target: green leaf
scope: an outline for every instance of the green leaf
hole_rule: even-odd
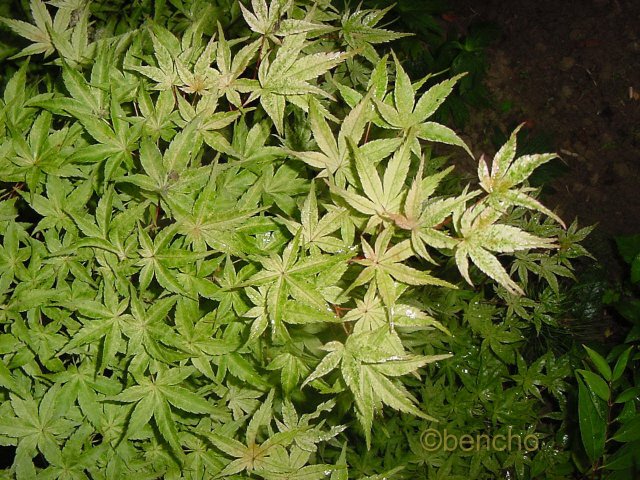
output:
[[[625,403],[629,401],[640,397],[640,387],[630,387],[625,390],[616,397],[614,403]]]
[[[471,151],[464,141],[452,130],[449,128],[434,122],[426,122],[420,124],[417,128],[417,136],[424,140],[462,147],[472,158],[473,156]]]
[[[50,32],[54,28],[52,20],[44,3],[40,0],[30,0],[31,10],[36,26],[20,20],[10,19],[0,17],[0,20],[12,29],[15,33],[35,43],[24,48],[20,53],[16,54],[13,58],[43,53],[45,57],[51,55],[55,50],[51,40]],[[66,25],[60,25],[64,29]]]
[[[348,141],[352,150],[356,167],[363,190],[369,199],[377,206],[383,206],[383,187],[374,165],[366,161],[366,160],[361,154],[357,146],[348,138]]]
[[[635,235],[619,236],[615,237],[616,244],[618,251],[626,263],[631,264],[634,260],[637,255],[640,254],[640,235]]]
[[[601,376],[607,381],[612,381],[612,372],[606,360],[599,354],[585,345],[582,346],[586,351],[590,358],[593,362]]]
[[[413,115],[415,123],[419,123],[424,122],[427,118],[431,117],[452,91],[454,86],[460,78],[466,74],[460,74],[432,87],[420,97],[417,103]]]
[[[387,378],[383,375],[376,375],[369,370],[366,370],[367,374],[365,381],[369,381],[372,389],[376,392],[382,402],[396,410],[430,420],[434,420],[433,418],[425,414],[414,406],[409,397],[407,392],[395,385]]]
[[[621,442],[632,442],[640,439],[640,415],[636,414],[631,420],[623,423],[622,425],[615,433],[612,437],[615,440]]]
[[[308,82],[344,61],[349,55],[341,53],[322,53],[300,56],[304,46],[305,34],[298,34],[285,37],[272,62],[261,62],[258,76],[262,90],[260,97],[261,104],[273,121],[277,131],[282,134],[284,127],[284,112],[286,98],[292,100],[297,97],[301,98],[308,94],[313,94],[331,97],[327,93]]]
[[[211,440],[214,445],[225,453],[233,457],[237,458],[241,458],[244,454],[246,450],[246,446],[240,442],[231,438],[226,437],[215,433],[216,432],[207,432],[207,437]]]
[[[187,167],[191,159],[192,153],[197,144],[198,136],[195,132],[197,127],[197,121],[192,121],[179,133],[173,139],[166,151],[163,157],[164,170],[169,173],[174,172],[178,173],[184,171]]]
[[[130,417],[128,425],[128,430],[130,434],[137,434],[140,430],[146,426],[151,419],[154,413],[154,404],[156,400],[153,395],[147,395],[140,400],[136,405]]]
[[[311,305],[292,301],[289,301],[285,308],[284,321],[288,323],[295,324],[324,323],[332,323],[341,322],[340,318],[335,316],[328,308],[328,307],[323,310],[317,308]]]
[[[164,166],[161,152],[152,140],[147,137],[142,142],[140,150],[140,161],[147,175],[154,181],[156,185],[160,186],[165,183],[167,171]]]
[[[256,387],[262,389],[270,386],[249,362],[238,353],[235,352],[228,355],[228,367],[230,372],[235,376],[241,380],[247,382]]]
[[[394,56],[394,60],[396,69],[396,79],[394,89],[394,102],[397,110],[401,118],[411,115],[414,109],[414,91],[410,79],[398,61],[397,57]]]
[[[610,390],[609,386],[605,380],[600,376],[593,372],[586,370],[578,369],[577,372],[581,374],[585,381],[587,386],[591,389],[592,392],[600,398],[605,401],[609,401],[610,397]]]
[[[581,379],[578,377],[578,385],[579,389],[578,396],[578,412],[581,436],[583,445],[586,453],[592,463],[594,463],[603,455],[605,446],[606,424],[606,419],[601,416],[600,411],[593,402],[600,400],[593,397]]]
[[[180,460],[182,460],[184,455],[176,426],[173,420],[169,404],[166,400],[161,397],[156,397],[153,413],[156,424],[162,436],[171,447],[173,453],[177,455]]]
[[[20,388],[13,377],[10,371],[5,364],[4,361],[0,361],[0,386],[7,389],[11,392],[18,393],[20,390]]]
[[[301,387],[302,388],[307,384],[327,374],[336,368],[341,361],[343,352],[340,348],[339,350],[330,351],[322,360],[317,366],[316,368],[303,383]]]
[[[213,408],[211,404],[201,397],[182,387],[174,386],[170,387],[165,387],[161,389],[162,394],[170,404],[186,412],[204,414],[213,412]]]
[[[496,207],[505,203],[517,206],[522,206],[529,209],[541,211],[555,220],[565,228],[567,227],[558,216],[525,193],[532,189],[524,188],[516,189],[517,185],[525,181],[537,167],[555,158],[555,154],[526,155],[516,159],[517,135],[521,124],[512,134],[507,142],[500,149],[494,157],[490,174],[484,158],[480,159],[478,167],[478,175],[481,187],[489,194],[489,201]]]

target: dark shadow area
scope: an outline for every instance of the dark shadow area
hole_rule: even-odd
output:
[[[548,138],[547,151],[558,151],[566,168],[553,173],[544,202],[557,209],[568,222],[577,216],[582,225],[598,223],[600,231],[606,238],[640,231],[640,40],[640,2],[633,0],[538,1],[452,0],[451,4],[457,16],[456,21],[461,30],[478,21],[495,22],[502,32],[501,38],[488,49],[486,86],[497,108],[473,116],[464,129],[470,144],[491,154],[496,150],[492,140],[496,126],[506,133],[522,121],[532,133]]]

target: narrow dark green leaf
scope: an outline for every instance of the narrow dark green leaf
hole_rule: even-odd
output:
[[[594,398],[582,380],[578,377],[578,384],[579,388],[578,397],[578,412],[581,437],[585,451],[592,463],[596,462],[604,453],[606,429],[606,419],[601,416],[599,410],[594,404],[594,400],[599,402],[599,398]]]

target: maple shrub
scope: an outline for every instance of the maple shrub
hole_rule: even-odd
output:
[[[540,331],[553,325],[563,293],[557,277],[571,277],[571,260],[586,253],[578,243],[589,231],[563,221],[539,202],[526,180],[536,167],[554,158],[554,154],[517,155],[517,130],[490,160],[476,160],[478,180],[466,182],[452,171],[451,160],[437,151],[461,157],[475,153],[452,129],[429,120],[462,77],[442,74],[411,80],[390,48],[401,35],[382,27],[387,11],[336,7],[329,1],[114,1],[30,0],[29,10],[0,18],[5,37],[0,110],[0,435],[4,475],[19,479],[210,478],[316,479],[381,478],[479,478],[552,476],[571,463],[562,437],[570,363],[564,354],[527,348]],[[535,450],[430,451],[422,433],[431,428],[461,434],[532,434],[539,440]]]

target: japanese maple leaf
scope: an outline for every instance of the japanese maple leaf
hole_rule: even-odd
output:
[[[378,292],[387,307],[393,305],[396,296],[394,280],[411,285],[435,285],[456,288],[451,283],[437,278],[424,271],[419,271],[405,264],[405,260],[411,257],[414,253],[409,240],[404,240],[390,247],[389,246],[393,236],[393,228],[387,228],[377,237],[373,249],[366,240],[362,237],[362,246],[364,254],[364,259],[354,261],[365,267],[347,290],[347,292],[357,286],[363,285],[375,279]]]
[[[532,210],[537,210],[549,216],[566,228],[566,226],[560,217],[528,194],[536,189],[533,188],[518,186],[528,178],[537,167],[557,157],[557,155],[552,153],[526,155],[516,158],[517,134],[523,125],[521,125],[514,130],[509,139],[498,151],[494,157],[490,173],[484,156],[480,160],[478,166],[478,174],[480,185],[489,195],[488,199],[490,204],[495,208],[502,211],[507,205],[520,206]]]

